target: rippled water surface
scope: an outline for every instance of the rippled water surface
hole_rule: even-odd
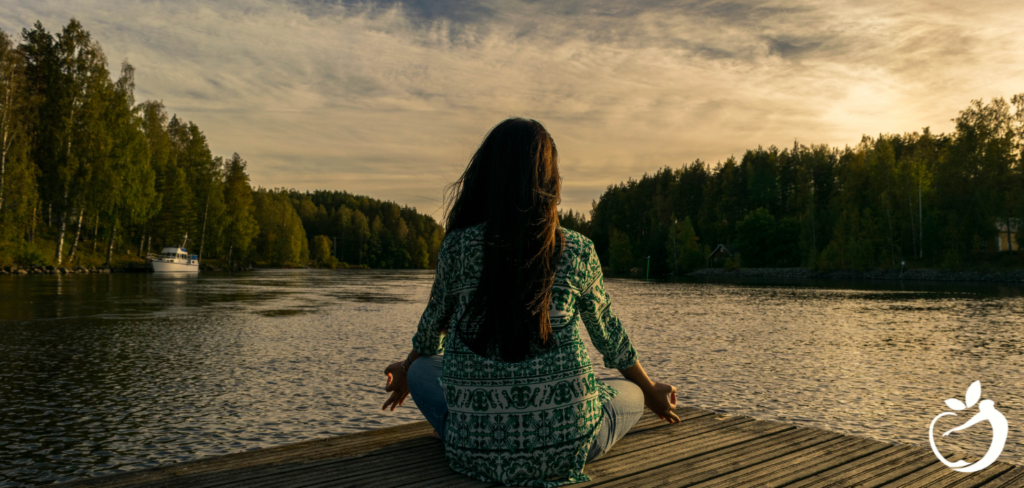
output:
[[[384,366],[404,357],[432,285],[432,272],[280,270],[231,275],[210,273],[190,278],[144,275],[0,276],[0,487],[36,485],[141,468],[421,420],[411,401],[395,412],[381,413]],[[661,283],[608,279],[613,307],[628,329],[650,376],[677,385],[681,404],[926,446],[930,419],[947,409],[944,399],[961,398],[970,382],[981,380],[984,393],[1008,419],[1011,433],[1001,460],[1024,465],[1024,293],[1021,289],[979,285],[695,283]],[[991,436],[987,422],[939,441],[976,459],[987,449]],[[944,416],[935,429],[944,433],[978,411],[976,407],[956,418]]]

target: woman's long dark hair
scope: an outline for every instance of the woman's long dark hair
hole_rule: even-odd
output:
[[[491,351],[497,351],[505,362],[524,360],[535,337],[546,343],[551,333],[549,311],[555,268],[564,244],[557,213],[561,184],[557,163],[557,152],[553,139],[538,121],[511,117],[494,127],[473,156],[463,175],[449,187],[446,228],[448,232],[485,223],[482,274],[474,297],[458,322],[461,326],[473,323],[479,327],[466,327],[465,344],[476,353],[485,356]]]

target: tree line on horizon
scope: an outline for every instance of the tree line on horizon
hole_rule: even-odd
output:
[[[161,101],[134,102],[134,69],[126,60],[117,78],[112,80],[102,48],[74,18],[59,33],[50,33],[37,21],[31,29],[23,29],[20,44],[0,30],[0,264],[70,266],[139,258],[165,247],[179,247],[187,234],[190,253],[225,261],[229,265],[257,263],[278,266],[356,266],[391,268],[425,268],[433,265],[444,231],[432,218],[397,204],[337,191],[298,192],[293,190],[253,188],[247,173],[247,163],[237,152],[227,159],[211,154],[206,137],[195,123],[168,115]]]
[[[583,232],[593,240],[603,263],[620,273],[645,266],[649,257],[652,274],[682,273],[713,265],[708,256],[721,244],[734,255],[727,264],[751,267],[809,267],[817,270],[899,268],[903,262],[961,269],[994,248],[995,239],[1016,231],[1017,242],[1024,242],[1024,159],[1024,93],[1007,100],[996,98],[986,104],[976,99],[954,119],[956,129],[950,134],[933,134],[927,127],[920,132],[866,136],[854,147],[839,148],[795,143],[792,148],[758,147],[713,166],[698,159],[677,169],[667,168],[609,187],[593,205],[589,218],[577,213],[563,217],[563,225]]]

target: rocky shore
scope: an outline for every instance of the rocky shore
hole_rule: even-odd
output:
[[[69,267],[40,266],[22,267],[7,266],[0,269],[0,275],[29,275],[52,274],[78,274],[101,273],[147,273],[152,272],[152,268],[146,263],[127,263],[108,267],[85,267],[81,266]],[[247,266],[217,267],[204,264],[200,267],[201,271],[250,271],[254,270],[252,265]]]
[[[687,277],[722,277],[804,279],[863,280],[939,281],[1024,283],[1024,270],[985,271],[965,271],[934,269],[917,269],[902,271],[889,269],[864,271],[842,270],[819,272],[804,268],[745,268],[733,271],[717,268],[708,268],[689,273]]]
[[[0,270],[0,275],[19,275],[42,274],[76,274],[99,273],[106,273],[117,272],[118,268],[98,267],[81,267],[83,266],[69,267],[37,266],[31,267],[5,267]]]

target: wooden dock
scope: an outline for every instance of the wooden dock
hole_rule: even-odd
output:
[[[670,426],[648,412],[631,432],[599,460],[585,467],[593,481],[573,486],[581,486],[814,487],[860,486],[867,487],[1024,487],[1024,467],[999,462],[977,473],[961,474],[941,464],[929,449],[888,443],[785,423],[740,416],[728,416],[696,408],[677,409],[682,422]],[[431,429],[425,421],[407,425],[210,458],[153,469],[91,479],[70,483],[77,487],[293,488],[300,487],[451,487],[468,488],[493,486],[453,472],[447,465],[441,443],[429,436]]]

